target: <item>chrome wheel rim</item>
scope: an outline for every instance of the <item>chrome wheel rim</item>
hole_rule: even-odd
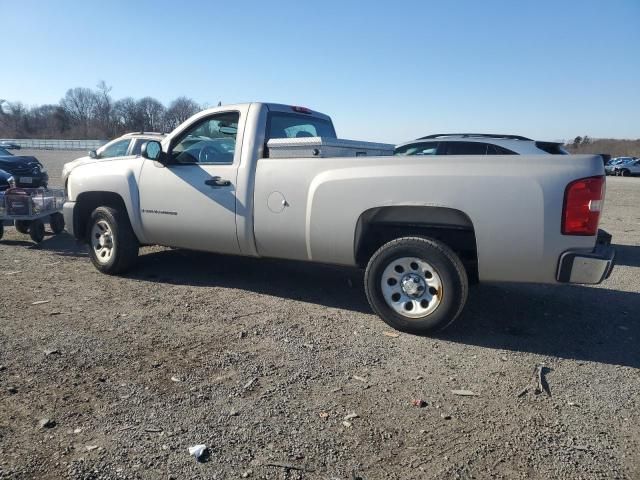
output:
[[[110,261],[115,251],[115,244],[111,228],[106,220],[100,220],[92,226],[91,237],[91,244],[94,251],[95,257],[99,263],[104,264]]]
[[[381,279],[381,290],[386,303],[397,313],[405,317],[413,319],[421,318],[429,315],[437,309],[443,299],[443,291],[441,278],[435,268],[424,260],[414,257],[403,257],[390,262],[384,270]]]

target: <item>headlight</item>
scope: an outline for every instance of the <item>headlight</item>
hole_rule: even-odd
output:
[[[33,167],[32,172],[33,175],[39,175],[40,173],[40,168],[38,166],[34,166],[36,167]]]
[[[10,188],[15,188],[16,186],[15,180],[13,176],[12,176],[7,179],[7,183],[8,182]]]

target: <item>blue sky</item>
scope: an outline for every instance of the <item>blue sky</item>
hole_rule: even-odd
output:
[[[470,1],[396,1],[392,2],[239,0],[227,1],[63,1],[0,0],[2,23],[0,97],[29,104],[56,103],[70,86],[94,87],[101,79],[112,85],[115,98],[153,96],[166,103],[181,94],[210,105],[259,100],[303,105],[332,115],[340,137],[398,142],[433,133],[459,131],[514,133],[542,139],[568,139],[585,134],[595,137],[640,138],[640,0]]]

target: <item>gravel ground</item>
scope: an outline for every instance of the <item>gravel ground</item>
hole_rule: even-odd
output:
[[[66,235],[50,236],[38,247],[9,227],[0,247],[0,478],[122,478],[419,479],[466,478],[589,479],[640,478],[640,362],[638,309],[640,302],[640,178],[609,178],[604,227],[614,235],[619,263],[611,278],[601,286],[481,285],[472,289],[466,310],[458,321],[440,336],[429,338],[393,333],[370,311],[363,292],[361,271],[280,261],[245,259],[154,247],[143,249],[138,268],[126,277],[105,277],[92,268],[84,249]],[[35,152],[56,178],[63,163],[82,154],[74,152]],[[520,391],[530,384],[535,365],[541,365],[551,394]],[[206,461],[198,464],[186,449],[199,443],[209,446]],[[471,390],[476,396],[454,395],[457,389]],[[413,399],[425,401],[425,407],[412,406]]]

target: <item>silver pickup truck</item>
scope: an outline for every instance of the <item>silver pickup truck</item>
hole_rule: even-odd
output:
[[[89,244],[90,258],[97,269],[110,275],[124,272],[135,263],[140,245],[155,244],[235,255],[280,258],[354,266],[365,269],[364,289],[372,308],[384,321],[403,332],[426,333],[445,328],[460,314],[466,301],[469,283],[482,281],[598,284],[612,273],[614,252],[608,235],[597,227],[604,200],[605,178],[601,157],[589,155],[530,155],[400,157],[396,156],[322,156],[319,148],[304,156],[273,155],[269,150],[275,138],[308,137],[337,138],[330,117],[305,108],[273,104],[253,103],[223,106],[197,113],[161,141],[147,141],[140,154],[76,167],[69,176],[64,214],[69,232]]]

